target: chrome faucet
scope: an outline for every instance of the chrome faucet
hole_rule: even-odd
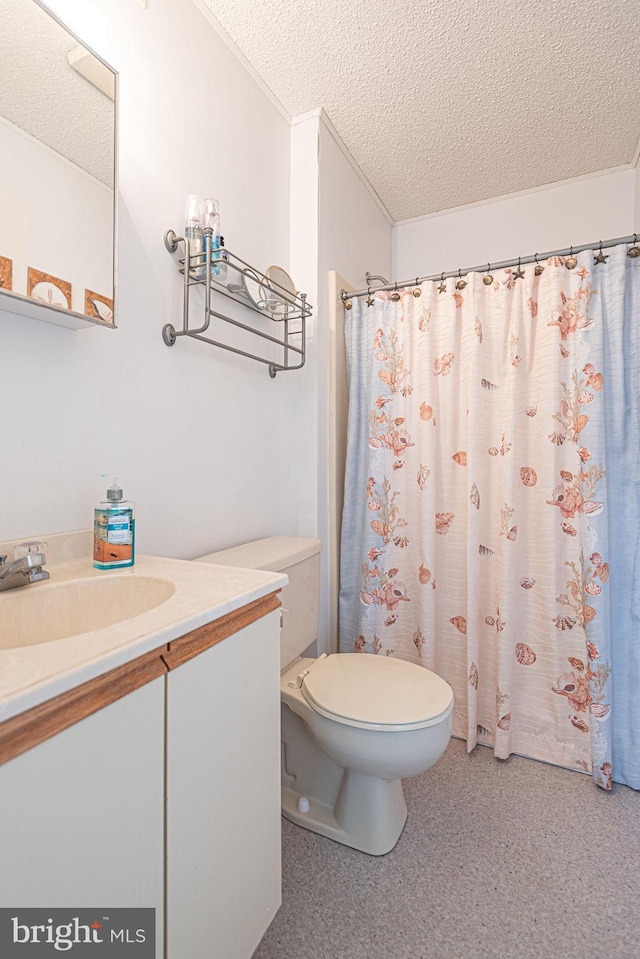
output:
[[[46,563],[45,549],[47,544],[40,542],[26,542],[14,547],[14,559],[7,563],[7,555],[0,555],[0,591],[23,586],[48,579],[50,574],[42,568]]]

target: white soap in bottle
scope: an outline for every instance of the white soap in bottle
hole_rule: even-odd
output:
[[[135,557],[135,532],[134,503],[123,500],[123,492],[116,475],[111,475],[111,484],[106,493],[106,500],[100,502],[94,510],[94,537],[93,564],[95,568],[105,570],[133,566]]]

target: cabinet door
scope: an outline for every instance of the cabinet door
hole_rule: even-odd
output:
[[[167,883],[168,959],[249,959],[281,904],[279,611],[274,611],[169,673],[167,680]]]
[[[163,876],[164,678],[160,678],[115,702],[0,767],[0,905],[16,907],[156,907],[156,956],[162,956]]]

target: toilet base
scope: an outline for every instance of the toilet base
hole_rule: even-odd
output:
[[[282,795],[282,815],[291,822],[338,842],[374,856],[386,854],[394,848],[402,832],[407,816],[407,809],[400,780],[389,781],[347,769],[344,773],[335,804],[331,806],[309,795],[309,812],[300,812],[297,804],[302,794],[283,784]]]

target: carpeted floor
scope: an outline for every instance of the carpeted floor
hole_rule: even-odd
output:
[[[640,958],[640,794],[617,784],[609,795],[592,785],[590,777],[517,757],[500,762],[484,747],[467,756],[465,743],[453,739],[444,757],[431,771],[404,784],[410,816],[396,848],[385,857],[372,858],[283,821],[283,905],[254,955],[254,959],[551,959],[583,959],[590,956],[612,959]]]

